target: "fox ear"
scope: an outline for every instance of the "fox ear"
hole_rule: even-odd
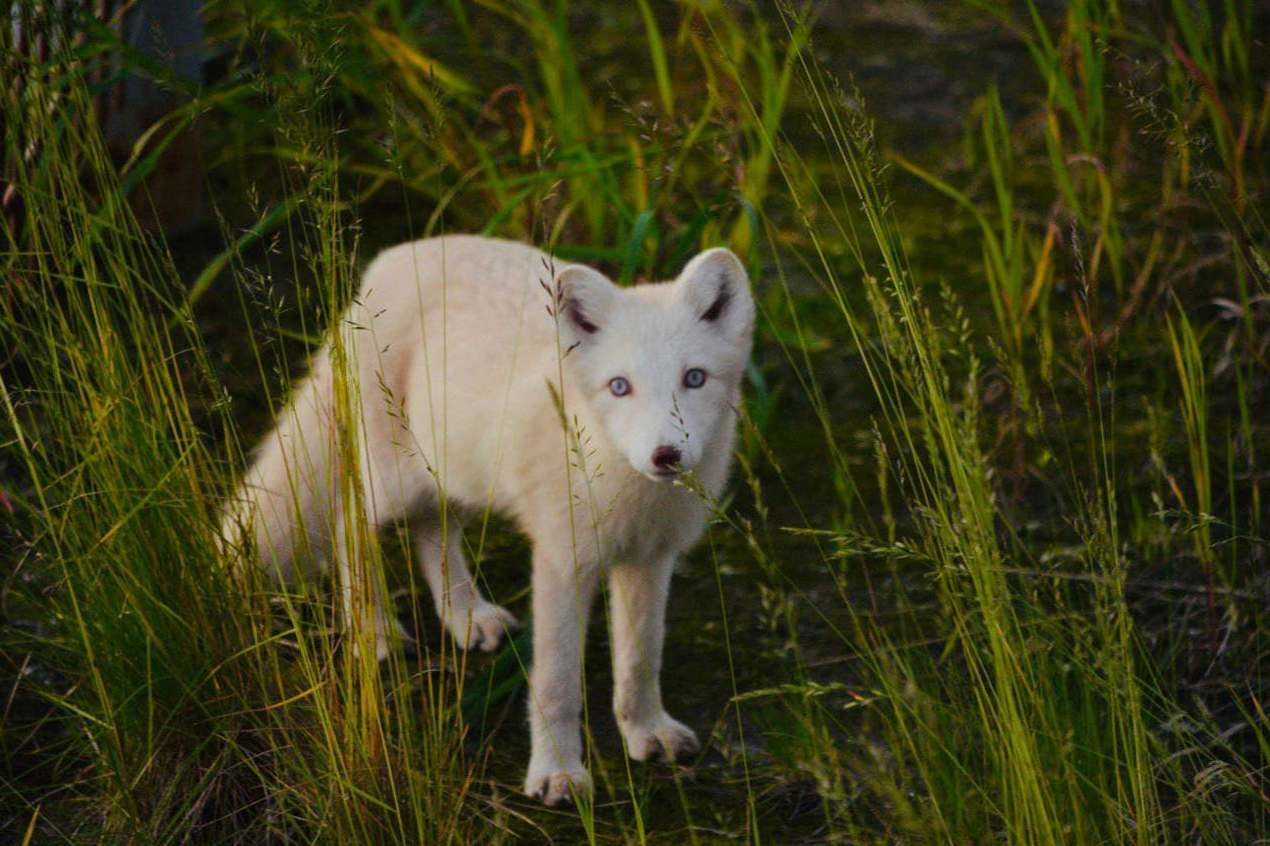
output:
[[[573,341],[580,341],[601,331],[606,322],[619,290],[607,277],[595,270],[583,265],[571,265],[562,269],[556,276],[553,298],[558,309],[561,329],[569,335]]]
[[[676,282],[681,291],[681,295],[702,322],[716,326],[721,331],[736,337],[747,336],[752,332],[754,317],[754,305],[747,274],[740,260],[728,249],[720,247],[704,251],[692,259],[680,274]]]

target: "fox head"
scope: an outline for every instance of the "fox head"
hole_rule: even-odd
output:
[[[660,482],[694,468],[725,428],[735,425],[734,410],[740,400],[740,385],[750,353],[755,308],[744,266],[730,250],[715,247],[694,257],[674,281],[621,289],[592,268],[573,264],[560,271],[556,279],[560,305],[559,324],[566,372],[610,444],[622,454],[636,472]]]

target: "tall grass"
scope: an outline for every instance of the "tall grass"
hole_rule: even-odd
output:
[[[187,839],[256,843],[316,831],[337,842],[466,842],[482,811],[467,802],[475,773],[464,757],[453,673],[445,666],[419,680],[420,665],[395,659],[382,674],[371,649],[351,650],[313,632],[328,629],[329,609],[302,594],[280,596],[281,607],[272,611],[262,579],[231,571],[220,558],[217,510],[229,493],[227,468],[241,463],[240,444],[170,259],[133,219],[91,116],[84,66],[65,57],[28,71],[5,159],[17,165],[26,216],[9,236],[8,262],[15,284],[5,302],[6,349],[14,351],[3,385],[6,426],[31,495],[16,494],[27,553],[17,562],[45,628],[18,642],[45,667],[74,682],[45,692],[65,720],[54,778],[63,785],[51,800],[27,808],[33,822],[43,809],[42,836],[160,843]],[[327,316],[348,299],[353,279],[350,248],[328,157],[318,154],[307,168],[295,237]],[[375,542],[363,535],[349,538],[365,584],[384,577]],[[291,130],[320,153],[331,132],[318,117]],[[340,411],[345,455],[355,455],[357,425],[346,394]],[[224,428],[226,455],[215,454],[207,428]],[[349,508],[363,510],[347,477]],[[72,811],[80,797],[96,797],[84,811]],[[20,140],[35,144],[39,156],[27,157]]]
[[[914,516],[913,536],[889,545],[927,564],[935,578],[942,620],[952,627],[941,661],[901,647],[884,628],[858,620],[855,645],[881,689],[877,706],[895,753],[914,764],[931,806],[912,810],[912,835],[929,829],[953,840],[971,831],[984,838],[998,825],[1013,841],[1045,843],[1100,841],[1130,834],[1150,843],[1158,817],[1153,786],[1138,780],[1127,790],[1118,774],[1140,773],[1145,745],[1131,651],[1122,629],[1108,642],[1094,645],[1112,679],[1065,673],[1064,628],[1053,623],[1055,609],[1035,608],[1009,575],[1009,560],[1020,551],[1003,542],[976,406],[979,370],[964,317],[955,310],[938,323],[921,297],[880,185],[866,122],[847,112],[841,94],[814,64],[802,68],[820,109],[818,118],[848,189],[859,201],[870,254],[857,247],[869,308],[865,315],[848,306],[836,274],[826,269],[826,283],[834,288],[844,322],[852,328],[869,382],[880,402],[881,430],[888,454],[899,456],[893,469]],[[1091,712],[1125,714],[1131,723],[1107,737],[1091,720]],[[1123,594],[1107,591],[1097,612],[1125,619]],[[899,778],[876,789],[886,802],[911,792]],[[965,369],[964,393],[954,393],[948,370],[959,363]],[[866,320],[878,328],[876,346],[859,333]],[[1122,686],[1129,703],[1128,713],[1108,691]],[[1078,757],[1063,739],[1077,736],[1086,747]],[[1052,636],[1050,653],[1036,651],[1036,637]],[[866,552],[887,552],[886,542],[878,538]],[[861,537],[849,533],[838,542],[858,547]],[[972,740],[977,749],[956,745],[958,739]]]
[[[91,814],[105,831],[135,831],[161,841],[194,824],[232,825],[235,810],[259,798],[242,765],[253,742],[237,713],[264,703],[252,698],[262,666],[254,646],[270,638],[257,601],[230,590],[216,559],[211,514],[223,492],[207,469],[214,463],[192,417],[190,388],[205,389],[206,361],[192,338],[188,312],[176,311],[162,279],[173,271],[163,255],[144,239],[112,182],[112,167],[94,127],[79,118],[91,111],[79,68],[59,64],[29,68],[20,101],[10,97],[6,160],[15,166],[25,202],[21,247],[8,230],[8,274],[13,283],[4,304],[5,349],[11,351],[3,386],[7,440],[21,464],[25,485],[16,498],[27,555],[15,562],[31,583],[49,626],[33,633],[29,647],[74,684],[48,693],[75,727],[66,730],[62,779],[100,797]],[[38,157],[28,157],[19,139],[38,144]],[[170,314],[181,318],[171,329],[164,319]]]
[[[143,233],[128,203],[157,157],[144,143],[122,167],[103,148],[89,99],[112,43],[106,31],[41,61],[6,52],[23,85],[4,90],[4,159],[24,202],[17,225],[4,228],[1,506],[13,508],[2,657],[13,670],[3,731],[5,792],[19,810],[3,819],[30,842],[496,842],[524,837],[593,842],[1253,843],[1270,835],[1266,781],[1263,458],[1268,231],[1260,212],[1269,99],[1249,4],[1177,4],[1147,20],[1119,4],[1081,0],[1051,18],[1029,2],[1017,19],[998,4],[973,2],[1026,45],[1034,110],[994,85],[969,108],[963,159],[881,150],[861,93],[833,77],[808,9],[749,10],[710,1],[614,8],[537,0],[334,5],[209,2],[209,27],[229,73],[168,120],[152,142],[204,115],[220,240],[191,273],[177,271],[184,249]],[[220,548],[218,511],[319,337],[331,337],[340,464],[355,469],[359,448],[358,385],[349,325],[339,323],[366,255],[392,241],[459,229],[522,238],[597,264],[625,283],[673,274],[698,247],[729,242],[750,264],[761,314],[734,490],[715,503],[709,540],[688,565],[692,635],[668,640],[671,684],[709,688],[713,746],[689,769],[635,767],[588,709],[588,751],[597,797],[563,814],[517,799],[525,637],[487,661],[430,636],[377,664],[367,628],[342,634],[335,611],[342,586],[363,618],[376,592],[402,598],[414,631],[428,632],[404,534],[371,532],[354,472],[337,477],[352,584],[274,586]],[[521,586],[484,565],[523,557],[510,532],[483,513],[465,535],[479,580],[509,595]],[[574,431],[566,460],[589,471],[585,432]],[[919,207],[937,208],[939,227],[923,225]]]

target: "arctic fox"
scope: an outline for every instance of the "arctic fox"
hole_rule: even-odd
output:
[[[524,790],[552,805],[592,789],[581,742],[581,659],[588,616],[599,578],[608,578],[615,687],[614,711],[629,756],[640,761],[659,754],[671,760],[697,749],[696,735],[664,710],[659,681],[667,593],[675,559],[701,536],[708,511],[700,492],[672,482],[687,470],[712,498],[721,493],[731,465],[742,376],[749,356],[755,309],[744,267],[727,248],[709,249],[693,258],[674,281],[622,289],[586,265],[562,263],[527,245],[473,236],[449,236],[399,245],[380,254],[364,273],[359,294],[339,323],[349,366],[337,368],[329,339],[259,450],[238,495],[225,511],[223,533],[229,546],[246,545],[278,579],[289,580],[303,539],[336,562],[345,627],[357,627],[370,607],[375,647],[383,658],[394,621],[373,587],[357,588],[353,535],[339,491],[341,455],[356,454],[360,496],[373,529],[406,518],[440,619],[460,646],[492,650],[515,621],[509,612],[485,599],[466,567],[459,528],[445,516],[494,509],[511,516],[532,541],[533,662],[529,694],[531,753]],[[336,450],[335,396],[353,395],[359,422],[355,450]]]

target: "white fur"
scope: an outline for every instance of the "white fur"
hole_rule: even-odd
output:
[[[359,294],[341,322],[360,403],[360,492],[373,529],[406,517],[412,521],[420,563],[442,621],[461,645],[493,649],[514,618],[483,598],[468,571],[450,505],[470,513],[491,507],[511,516],[532,541],[534,645],[529,710],[533,747],[524,789],[552,805],[590,787],[581,745],[581,653],[590,608],[600,577],[608,577],[615,677],[614,708],[629,755],[640,760],[659,753],[671,758],[696,748],[694,733],[665,713],[658,683],[669,578],[677,556],[699,539],[707,512],[701,496],[658,475],[652,457],[657,446],[672,446],[710,496],[720,494],[731,464],[741,380],[750,350],[754,308],[743,266],[728,250],[714,248],[695,257],[675,281],[620,289],[590,267],[560,263],[526,245],[471,236],[451,236],[399,245],[380,254],[366,271]],[[332,406],[336,371],[329,342],[259,452],[223,525],[228,544],[240,543],[244,527],[258,555],[282,579],[290,578],[302,544],[335,558],[347,626],[360,626],[358,607],[371,608],[377,652],[384,655],[391,619],[373,588],[359,595],[357,542],[344,525]],[[683,372],[696,366],[708,372],[704,386],[685,389]],[[619,375],[633,388],[626,397],[613,396],[608,383]],[[565,426],[553,392],[562,400]]]

